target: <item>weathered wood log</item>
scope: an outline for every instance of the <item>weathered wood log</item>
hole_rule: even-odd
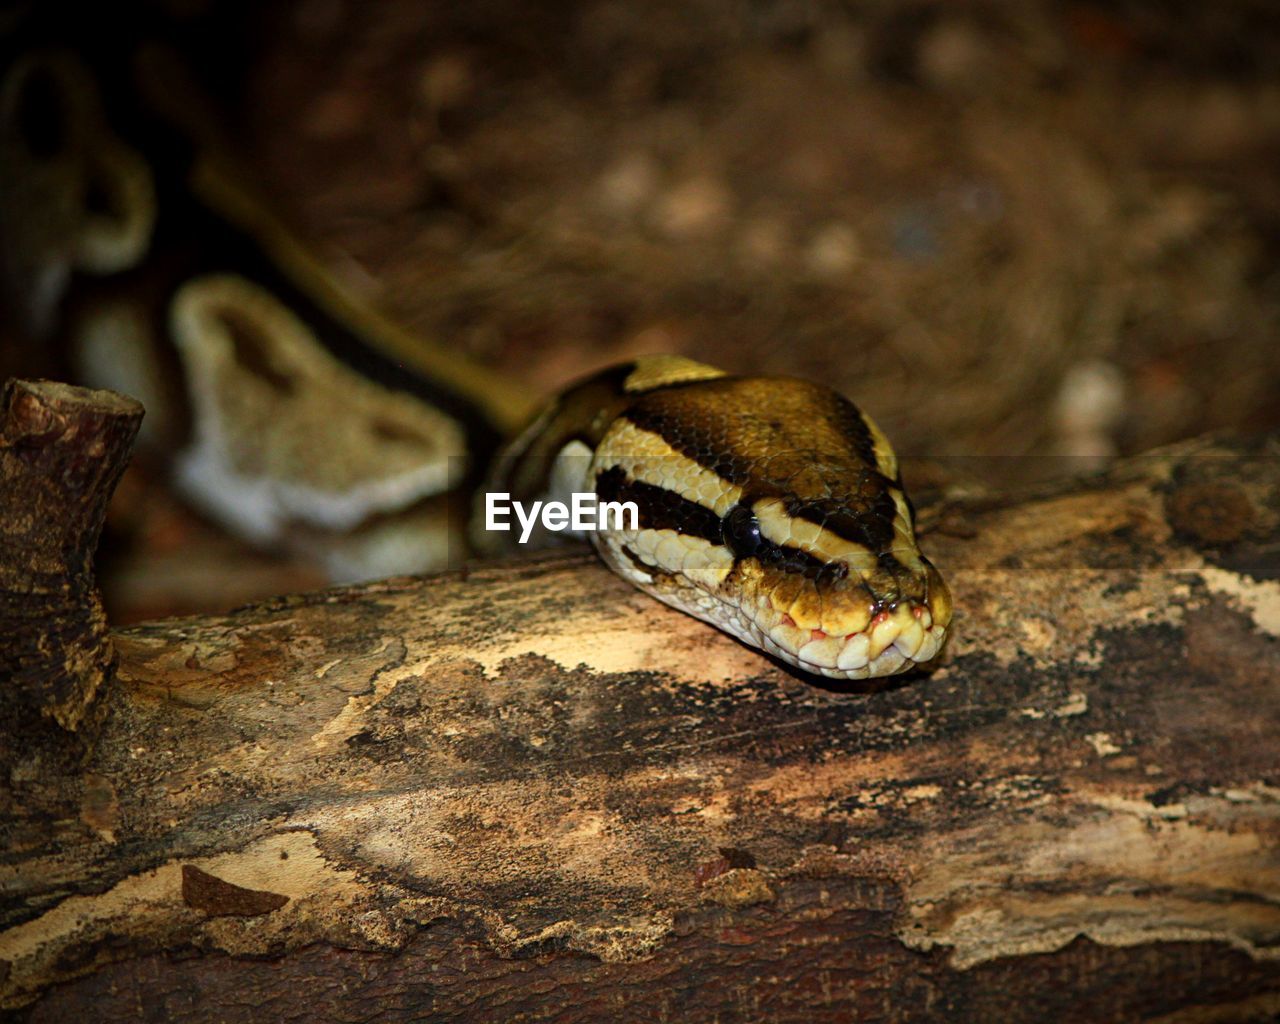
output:
[[[59,784],[80,809],[68,818],[40,785],[37,743],[3,782],[5,846],[0,992],[25,1020],[558,1020],[1266,1020],[1280,1008],[1280,441],[1201,443],[1124,464],[1107,477],[1032,498],[957,507],[925,545],[951,581],[957,632],[940,668],[871,693],[820,685],[637,593],[582,553],[285,599],[222,617],[164,621],[116,632],[120,671],[99,741],[82,773]]]
[[[139,402],[113,392],[80,388],[56,382],[9,380],[0,393],[0,596],[0,717],[10,732],[33,727],[22,715],[31,710],[50,717],[67,730],[76,731],[110,670],[112,656],[105,615],[94,581],[93,560],[108,500],[126,465],[144,412]]]

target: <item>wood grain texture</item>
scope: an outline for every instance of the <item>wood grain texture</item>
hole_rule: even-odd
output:
[[[105,614],[94,582],[93,559],[107,503],[127,463],[143,414],[142,406],[131,398],[109,391],[91,390],[49,381],[8,380],[0,394],[0,690],[0,721],[11,732],[30,727],[23,717],[30,712],[50,717],[67,730],[76,731],[110,670],[111,655]]]
[[[955,636],[939,669],[867,693],[797,676],[725,636],[643,597],[580,552],[285,599],[218,618],[168,620],[116,632],[120,663],[97,750],[74,778],[47,778],[33,743],[3,781],[5,845],[0,991],[23,1018],[282,1020],[924,1020],[1240,1020],[1280,1014],[1280,442],[1201,443],[1124,464],[1107,478],[1026,498],[974,502],[923,543],[955,591]],[[183,899],[192,868],[208,878],[209,899]],[[252,913],[217,913],[238,890]]]

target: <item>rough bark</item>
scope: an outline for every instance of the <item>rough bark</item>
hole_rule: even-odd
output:
[[[112,658],[105,615],[94,581],[93,560],[107,502],[126,465],[143,413],[142,405],[127,396],[47,381],[9,380],[0,393],[0,701],[0,720],[10,732],[39,727],[25,717],[32,711],[50,717],[67,730],[76,731],[109,672]]]
[[[630,589],[582,552],[287,599],[220,617],[159,622],[116,632],[120,668],[97,749],[77,777],[47,778],[35,743],[7,779],[0,988],[25,1019],[410,1020],[1264,1020],[1280,1012],[1280,442],[1201,444],[1124,464],[1107,478],[1023,499],[957,505],[925,545],[953,585],[957,632],[939,669],[869,693],[804,678]]]

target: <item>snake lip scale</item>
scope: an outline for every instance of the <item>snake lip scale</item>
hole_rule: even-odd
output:
[[[947,634],[946,625],[934,625],[928,607],[907,601],[896,610],[879,612],[866,630],[850,633],[842,637],[830,637],[821,630],[812,629],[807,643],[798,627],[785,624],[791,618],[784,614],[779,617],[779,623],[763,632],[758,622],[754,623],[758,647],[816,674],[839,674],[846,678],[856,679],[886,676],[909,670],[931,661],[939,652]]]

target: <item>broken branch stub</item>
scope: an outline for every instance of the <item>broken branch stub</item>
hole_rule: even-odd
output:
[[[87,714],[114,661],[104,611],[94,578],[93,557],[110,497],[128,461],[143,414],[142,405],[127,396],[49,381],[9,380],[0,395],[0,681],[5,730],[22,727],[33,711],[51,718],[68,731],[84,730]]]

